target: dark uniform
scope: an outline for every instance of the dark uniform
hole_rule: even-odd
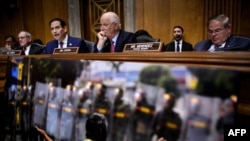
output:
[[[108,124],[108,125],[112,124],[111,123],[111,104],[110,100],[106,97],[106,93],[107,87],[106,85],[102,84],[100,89],[97,91],[97,95],[94,101],[94,108],[93,106],[94,112],[102,114],[106,117]],[[110,132],[110,126],[109,126],[108,127],[108,132]]]
[[[16,92],[15,88],[11,87],[13,88],[10,88],[9,96],[8,105],[8,126],[10,138],[10,141],[15,141],[16,139],[16,117],[17,111],[16,113],[17,109],[16,111],[17,99],[16,100],[17,96],[17,90]]]
[[[31,117],[30,111],[31,113],[30,108],[30,94],[28,88],[24,88],[22,92],[21,103],[20,101],[21,109],[21,133],[22,139],[23,141],[28,140],[30,129],[30,115]]]
[[[115,100],[113,106],[113,116],[112,137],[112,141],[123,141],[126,135],[127,128],[129,123],[130,114],[131,110],[130,108],[130,104],[122,99],[123,95],[123,90],[119,88],[118,91],[117,96],[116,94]]]
[[[75,141],[83,141],[85,138],[86,133],[85,128],[86,121],[88,116],[92,113],[93,104],[91,100],[89,99],[88,94],[89,92],[84,91],[80,93],[80,96],[79,101],[77,105],[76,114],[75,131]]]
[[[157,113],[154,119],[153,126],[153,130],[154,132],[157,136],[157,138],[163,137],[169,141],[177,141],[179,137],[181,130],[182,125],[182,121],[178,113],[176,113],[173,109],[175,102],[175,100],[173,96],[170,96],[167,100],[164,107],[161,111]]]
[[[152,123],[153,120],[155,107],[154,106],[149,104],[147,101],[145,94],[145,92],[142,92],[138,94],[138,97],[135,109],[134,108],[133,119],[133,135],[134,141],[149,141],[150,139],[151,128],[150,127]]]
[[[193,108],[191,108],[191,112],[189,116],[187,118],[184,128],[184,140],[187,141],[206,141],[210,132],[210,118],[209,118],[205,116],[200,114],[199,112],[201,108],[201,104],[199,99],[197,103],[193,103]]]

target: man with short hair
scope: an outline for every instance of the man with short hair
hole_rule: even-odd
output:
[[[19,31],[18,38],[18,39],[20,47],[17,48],[17,50],[22,50],[22,54],[21,52],[22,55],[26,55],[41,54],[42,53],[44,48],[41,46],[37,46],[39,45],[32,44],[32,37],[30,33],[26,31],[21,31],[20,33]]]
[[[47,43],[46,48],[45,46],[44,54],[53,54],[55,48],[64,48],[75,47],[79,47],[78,53],[88,53],[89,51],[89,50],[86,45],[85,41],[80,38],[69,36],[68,33],[67,25],[65,21],[59,18],[54,18],[49,22],[51,30],[51,33],[54,38],[55,39]]]
[[[135,43],[136,41],[134,33],[129,32],[125,31],[122,30],[121,27],[120,19],[116,13],[112,12],[107,12],[103,14],[100,19],[100,30],[101,30],[98,34],[97,32],[98,41],[96,45],[95,44],[95,48],[94,52],[122,52],[124,48],[124,45],[130,43]]]
[[[196,52],[197,51],[211,51],[209,52],[218,51],[249,51],[250,47],[250,38],[248,38],[241,36],[231,35],[231,24],[228,17],[226,15],[222,14],[218,15],[216,15],[212,17],[209,19],[207,24],[208,28],[208,33],[210,37],[210,39],[208,40],[202,41],[196,44],[194,48]]]
[[[5,43],[5,48],[8,50],[15,50],[17,46],[17,43],[15,37],[11,35],[7,35],[7,37],[6,35],[4,39]]]
[[[185,51],[193,51],[193,48],[191,44],[187,42],[186,43],[183,39],[183,35],[184,31],[183,27],[179,26],[175,26],[173,29],[173,33],[174,41],[171,42],[167,44],[165,48],[166,48],[166,52],[167,51],[182,52]]]

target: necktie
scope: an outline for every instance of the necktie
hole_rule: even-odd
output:
[[[179,42],[177,42],[176,52],[180,52]]]
[[[61,49],[62,47],[63,49],[63,42],[61,42],[59,44]]]
[[[111,47],[110,51],[113,52],[115,52],[115,46],[113,41],[111,39]]]
[[[223,49],[219,48],[222,46],[221,45],[214,45],[215,51],[221,51]]]

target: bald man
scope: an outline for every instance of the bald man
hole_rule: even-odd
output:
[[[134,33],[129,32],[121,30],[121,25],[119,16],[116,13],[112,12],[107,12],[103,14],[100,19],[100,31],[101,32],[97,33],[98,41],[95,45],[95,49],[94,52],[122,52],[125,44],[130,43],[135,43],[136,41]]]

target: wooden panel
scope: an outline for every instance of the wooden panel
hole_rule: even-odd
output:
[[[203,39],[202,35],[203,33],[203,24],[204,20],[203,13],[203,1],[191,0],[186,1],[184,0],[170,0],[170,10],[169,8],[170,15],[169,20],[170,18],[170,22],[171,32],[168,34],[171,34],[171,38],[168,38],[168,42],[171,41],[172,37],[173,34],[172,29],[175,25],[181,25],[184,29],[184,40],[194,45],[196,42]]]
[[[135,21],[136,29],[146,29],[155,37],[160,38],[165,44],[172,40],[172,29],[174,25],[182,25],[185,31],[184,36],[185,40],[193,44],[208,37],[207,32],[206,24],[208,17],[217,13],[225,13],[231,18],[233,26],[233,33],[244,35],[250,37],[250,27],[248,23],[250,22],[250,16],[249,12],[250,2],[249,0],[136,0],[136,17]],[[68,15],[67,0],[17,0],[17,9],[8,10],[0,9],[0,46],[4,46],[4,42],[3,39],[5,35],[11,34],[16,36],[20,30],[27,30],[36,38],[40,38],[45,43],[53,39],[50,32],[50,28],[48,24],[49,20],[54,17],[61,17],[67,21]],[[83,37],[88,37],[87,39],[95,38],[95,36],[85,31],[91,28],[85,24],[91,19],[86,14],[85,16],[81,16]],[[1,4],[0,7],[4,7]],[[123,5],[122,2],[119,4]]]
[[[149,0],[137,0],[136,7],[137,11],[136,16],[137,16],[136,27],[138,29],[144,29],[148,31],[152,34],[152,37],[159,38],[165,43],[171,42],[173,34],[172,32],[174,25],[180,25],[184,27],[185,39],[189,42],[193,44],[202,39],[203,28],[201,28],[203,25],[203,18],[202,9],[203,1],[189,0],[190,1],[178,0],[157,0],[153,1]]]
[[[0,92],[4,92],[4,88],[6,77],[7,62],[7,57],[1,57],[0,60]]]
[[[250,37],[250,25],[249,27],[250,19],[249,9],[250,7],[250,1],[248,0],[241,0],[241,4],[240,8],[241,14],[239,20],[240,24],[238,24],[238,34],[244,35]]]
[[[16,10],[10,11],[1,12],[0,17],[0,22],[1,20],[0,27],[1,27],[0,32],[0,46],[3,46],[4,42],[3,41],[4,36],[10,34],[14,35],[16,37],[21,30],[25,30],[31,33],[34,39],[35,38],[39,38],[45,43],[54,38],[51,36],[49,24],[50,19],[51,19],[55,17],[59,17],[63,19],[67,22],[68,17],[67,4],[67,0],[20,0],[22,1],[18,1],[18,7]]]

